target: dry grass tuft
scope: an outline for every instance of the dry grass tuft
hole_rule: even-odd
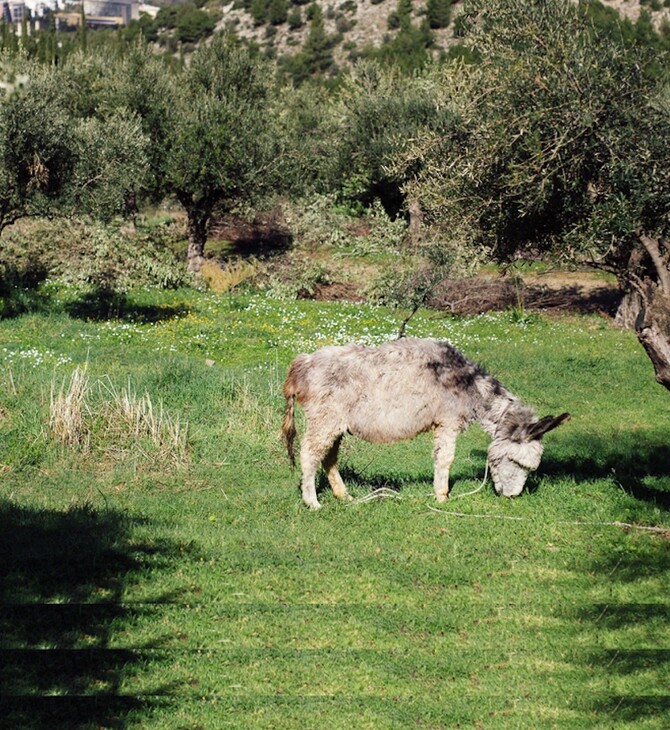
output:
[[[213,260],[208,260],[203,263],[201,270],[202,277],[209,289],[215,293],[224,293],[233,289],[246,280],[255,275],[256,271],[256,267],[251,263],[239,260],[226,262],[225,267],[223,267]]]
[[[90,384],[87,371],[87,365],[75,368],[68,382],[67,378],[63,379],[60,388],[56,392],[56,382],[52,381],[50,394],[49,423],[50,432],[57,441],[69,447],[76,448],[88,449],[90,441],[90,429],[88,423],[91,413],[87,400],[90,390]]]
[[[148,392],[140,396],[136,394],[129,382],[126,388],[117,389],[110,380],[100,381],[100,388],[104,395],[101,412],[105,426],[105,441],[108,449],[126,451],[136,449],[141,450],[141,442],[145,440],[149,443],[155,457],[179,465],[186,463],[188,456],[187,440],[188,436],[188,423],[182,421],[178,417],[172,417],[165,411],[161,402],[155,406]]]
[[[65,378],[59,387],[52,380],[49,413],[49,433],[58,442],[66,446],[88,450],[94,436],[96,446],[102,451],[123,456],[130,454],[179,466],[188,462],[188,424],[168,414],[160,401],[156,406],[147,392],[138,397],[130,383],[126,387],[119,389],[107,378],[91,385],[86,365],[76,368],[69,379]]]

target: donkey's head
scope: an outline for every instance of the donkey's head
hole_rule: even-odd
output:
[[[557,417],[550,416],[537,420],[529,408],[522,407],[506,414],[500,423],[488,450],[488,458],[495,489],[497,493],[509,497],[518,496],[523,489],[529,472],[538,468],[543,452],[542,436],[570,418],[569,413],[564,413]]]

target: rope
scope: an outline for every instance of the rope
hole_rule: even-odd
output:
[[[359,498],[353,500],[348,504],[360,504],[375,500],[376,499],[390,498],[401,499],[401,495],[396,491],[392,489],[384,487],[381,487]]]
[[[489,466],[488,459],[487,459],[484,477],[480,485],[475,489],[466,493],[454,496],[453,499],[457,499],[473,495],[481,491],[485,485],[488,477],[488,472]]]

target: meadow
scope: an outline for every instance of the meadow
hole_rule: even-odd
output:
[[[325,345],[357,341],[373,344],[395,337],[403,312],[363,304],[276,301],[261,294],[217,296],[188,289],[131,293],[104,306],[73,289],[45,286],[41,307],[0,322],[0,713],[7,728],[361,728],[667,728],[670,711],[670,489],[669,402],[636,338],[597,316],[550,317],[520,312],[454,318],[423,311],[410,321],[407,334],[448,339],[543,415],[570,410],[572,421],[546,436],[543,464],[516,501],[496,497],[489,482],[473,495],[483,479],[488,439],[476,426],[461,436],[452,473],[452,499],[440,506],[431,497],[432,464],[430,435],[392,446],[374,446],[346,438],[341,453],[342,473],[355,501],[340,504],[321,481],[323,510],[310,513],[299,498],[299,473],[291,470],[279,438],[283,376],[293,355]]]

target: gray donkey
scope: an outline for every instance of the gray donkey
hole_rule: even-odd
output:
[[[447,342],[407,338],[372,347],[356,345],[324,347],[313,354],[299,354],[291,364],[284,386],[286,405],[282,433],[291,461],[295,466],[295,441],[294,407],[295,399],[304,409],[308,423],[300,450],[303,501],[314,510],[321,506],[316,496],[315,478],[318,467],[322,462],[335,496],[341,499],[350,499],[337,467],[338,450],[343,435],[348,432],[369,442],[388,443],[411,438],[432,428],[434,434],[434,493],[438,501],[443,502],[449,495],[449,471],[454,458],[457,435],[476,420],[491,437],[488,458],[496,493],[511,497],[521,494],[529,472],[539,466],[543,450],[541,437],[570,418],[568,413],[538,419],[533,412],[497,381]]]

